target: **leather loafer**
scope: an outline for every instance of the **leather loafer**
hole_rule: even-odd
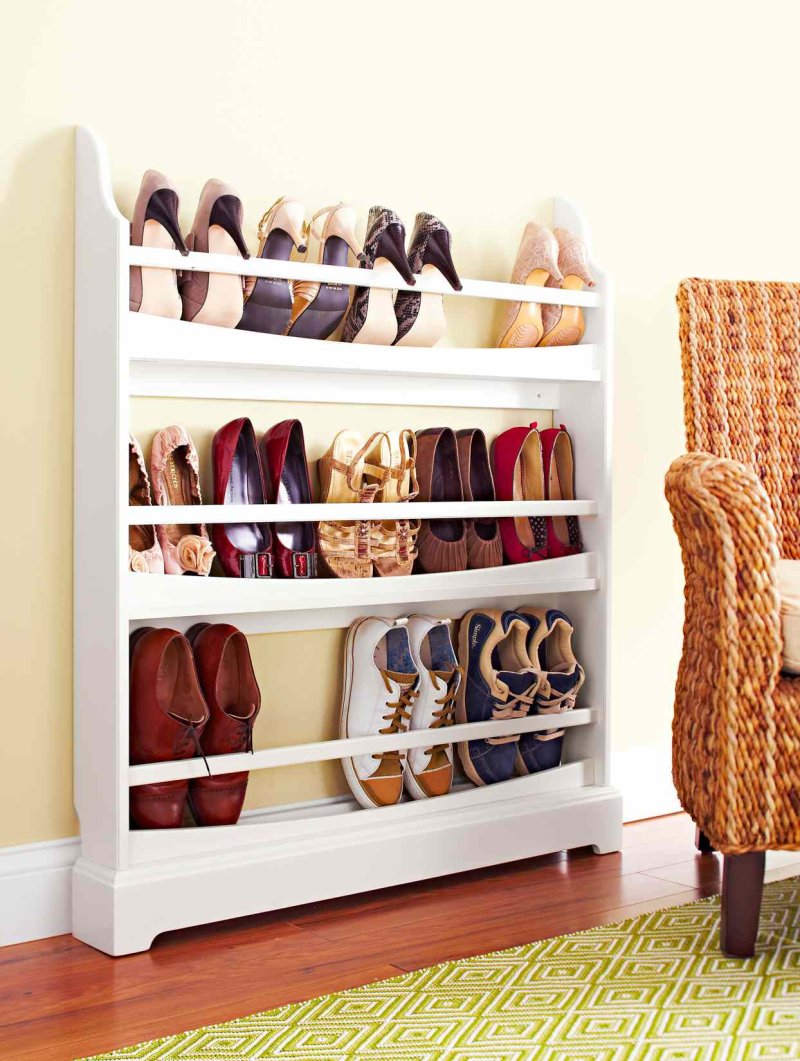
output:
[[[131,636],[130,687],[130,761],[131,765],[191,758],[200,752],[200,737],[210,715],[199,685],[191,649],[188,640],[177,631],[168,629],[142,628]],[[130,789],[130,815],[135,826],[147,829],[179,827],[182,822],[189,784],[187,779],[139,786]]]

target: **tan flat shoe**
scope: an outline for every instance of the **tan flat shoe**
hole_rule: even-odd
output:
[[[366,455],[369,461],[384,472],[386,477],[381,499],[385,503],[410,501],[418,494],[418,485],[416,471],[416,437],[410,428],[378,434],[373,449]],[[372,523],[370,537],[375,573],[384,577],[411,575],[417,554],[416,541],[421,521],[405,519],[398,521],[378,521]]]
[[[525,228],[512,272],[511,283],[529,286],[544,286],[551,277],[561,282],[562,276],[558,264],[559,247],[555,237],[548,229],[534,222],[529,222]],[[542,318],[542,306],[538,303],[509,302],[500,332],[498,347],[535,347],[540,341],[544,333]]]
[[[558,264],[563,277],[559,283],[551,276],[545,285],[572,291],[582,291],[584,286],[593,287],[594,282],[589,271],[587,251],[584,241],[564,228],[556,228],[554,234],[559,246]],[[542,316],[544,334],[539,343],[543,347],[574,345],[582,340],[585,330],[585,321],[582,307],[543,305]]]
[[[321,501],[328,503],[367,503],[375,500],[387,477],[384,469],[369,462],[366,455],[373,450],[381,433],[375,433],[365,442],[361,433],[351,429],[344,429],[336,435],[329,449],[318,461]],[[373,564],[369,521],[338,521],[333,519],[321,522],[318,527],[319,558],[331,576],[342,578],[361,578],[373,576]]]

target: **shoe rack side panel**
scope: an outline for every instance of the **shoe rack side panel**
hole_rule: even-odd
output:
[[[586,701],[602,709],[601,722],[570,733],[569,758],[590,758],[594,759],[597,785],[609,785],[610,739],[610,688],[609,655],[611,627],[610,603],[611,518],[612,514],[611,438],[613,381],[612,337],[613,292],[611,281],[594,259],[589,230],[579,210],[569,201],[557,198],[554,203],[554,223],[580,235],[586,243],[596,292],[600,295],[600,306],[585,310],[586,326],[584,342],[595,344],[598,354],[597,362],[601,377],[599,383],[576,382],[561,384],[559,406],[554,412],[553,424],[564,423],[572,436],[578,456],[576,463],[576,491],[578,496],[590,496],[599,503],[598,518],[580,521],[585,548],[597,554],[599,586],[594,592],[575,595],[562,602],[565,611],[572,617],[580,636],[576,645],[580,660],[585,661],[587,681],[583,691]]]
[[[82,860],[114,870],[127,866],[127,789],[124,780],[127,769],[127,626],[123,576],[127,567],[127,359],[122,348],[122,324],[128,309],[128,268],[123,256],[128,239],[128,225],[114,203],[105,151],[90,129],[76,129],[75,154],[76,169],[74,391],[74,801],[80,821]],[[77,924],[92,911],[80,909],[76,898],[74,917]]]

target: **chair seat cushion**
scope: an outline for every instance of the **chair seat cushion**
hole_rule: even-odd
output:
[[[800,560],[781,559],[778,563],[777,577],[780,600],[781,623],[783,640],[783,656],[782,669],[785,673],[800,675]]]

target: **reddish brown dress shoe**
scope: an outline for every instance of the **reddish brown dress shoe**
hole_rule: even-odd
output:
[[[144,628],[135,632],[131,638],[130,681],[130,764],[137,764],[177,760],[194,757],[200,753],[199,739],[209,715],[198,681],[190,645],[184,636],[175,630]],[[189,786],[187,779],[132,787],[130,791],[130,814],[135,826],[148,829],[177,827],[181,825]]]
[[[464,496],[466,501],[492,502],[496,500],[494,481],[491,470],[485,434],[480,428],[461,430],[457,432],[458,455]],[[470,569],[485,568],[503,565],[502,541],[498,521],[494,519],[467,519],[466,524],[466,536],[468,563]]]
[[[187,636],[192,645],[198,675],[208,706],[210,717],[203,736],[203,752],[208,756],[247,752],[252,752],[252,731],[261,703],[260,692],[253,668],[246,637],[233,626],[226,624],[197,624],[188,631]],[[248,771],[192,779],[189,789],[189,806],[198,826],[233,825],[238,821],[245,797],[249,775]]]
[[[459,466],[456,436],[451,428],[429,428],[417,433],[417,472],[419,483],[418,501],[444,502],[449,501],[461,502],[464,498]],[[423,572],[434,573],[465,570],[467,566],[467,545],[465,521],[461,518],[423,520],[417,541],[418,555],[417,567]]]

